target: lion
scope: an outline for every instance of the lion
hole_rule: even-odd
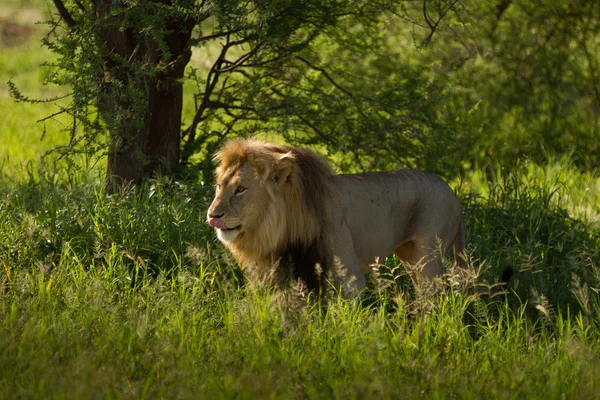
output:
[[[334,265],[344,269],[334,280],[336,286],[358,294],[366,285],[365,274],[373,270],[374,264],[394,253],[410,269],[413,281],[430,281],[443,274],[442,254],[452,248],[460,264],[465,246],[465,232],[460,203],[452,189],[438,176],[418,170],[402,170],[353,174],[334,174],[328,162],[308,149],[271,143],[251,138],[228,140],[213,157],[217,164],[215,197],[207,212],[207,224],[216,229],[219,240],[228,248],[251,278],[260,279],[275,275],[277,282],[293,279],[299,281],[310,291],[321,289]]]

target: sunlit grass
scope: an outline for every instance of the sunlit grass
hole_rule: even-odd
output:
[[[493,196],[505,186],[518,184],[522,185],[525,191],[528,187],[532,192],[545,191],[551,195],[553,204],[566,208],[572,217],[596,223],[600,223],[600,176],[597,171],[589,172],[580,172],[567,157],[560,158],[550,157],[544,165],[540,165],[527,161],[519,162],[513,170],[496,169],[491,172],[481,169],[472,171],[465,176],[457,186],[464,192],[469,192],[474,195],[485,197]]]
[[[118,262],[103,269],[84,267],[68,249],[54,269],[39,268],[27,273],[16,271],[4,283],[0,305],[0,356],[0,397],[5,398],[101,398],[108,397],[131,398],[149,397],[206,398],[372,398],[454,397],[469,398],[597,398],[599,365],[597,324],[565,313],[548,317],[548,324],[533,324],[524,315],[523,306],[514,310],[500,303],[490,305],[450,288],[426,314],[411,315],[409,301],[396,296],[393,311],[386,311],[385,302],[374,308],[333,298],[325,313],[318,307],[308,307],[290,316],[275,293],[239,289],[223,281],[216,283],[210,274],[200,276],[181,270],[169,278],[143,278],[132,286],[130,272]],[[464,318],[471,313],[477,318]]]
[[[54,147],[66,144],[68,140],[68,133],[64,132],[67,122],[64,117],[53,118],[45,122],[38,122],[58,112],[60,108],[50,103],[17,103],[10,96],[7,82],[11,80],[24,95],[30,98],[42,100],[65,94],[69,90],[45,85],[50,69],[41,65],[52,60],[52,53],[41,45],[41,40],[49,28],[35,23],[43,18],[43,13],[31,8],[39,3],[11,1],[0,6],[0,16],[19,23],[28,33],[24,36],[15,38],[16,43],[0,42],[0,108],[2,116],[0,120],[0,163],[3,179],[19,180],[23,179],[24,171],[28,169],[32,171],[39,167],[41,157]]]

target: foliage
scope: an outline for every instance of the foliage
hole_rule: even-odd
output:
[[[598,229],[598,215],[596,211],[598,199],[591,189],[598,184],[597,178],[589,179],[584,176],[575,176],[571,173],[575,168],[564,161],[555,163],[543,168],[527,163],[509,172],[498,170],[494,176],[494,184],[479,180],[476,173],[465,185],[464,210],[472,256],[486,263],[493,273],[506,265],[516,266],[514,290],[520,299],[529,299],[534,305],[543,302],[554,305],[569,306],[573,311],[582,304],[576,289],[582,286],[586,286],[584,297],[592,294],[600,258],[600,237]],[[482,275],[492,277],[487,272]],[[569,286],[572,292],[565,290]],[[584,187],[581,191],[574,189]]]
[[[550,154],[572,155],[580,169],[598,168],[598,141],[600,129],[597,117],[600,105],[598,73],[600,64],[599,40],[600,4],[594,1],[564,1],[559,4],[553,1],[504,0],[493,2],[466,1],[461,3],[443,23],[430,44],[433,48],[426,56],[426,60],[437,63],[436,74],[446,80],[448,95],[446,110],[449,118],[457,120],[461,129],[471,131],[469,145],[461,151],[463,159],[473,165],[486,166],[491,161],[508,167],[517,159],[525,155],[538,162],[544,162]]]
[[[186,89],[184,109],[189,110],[175,129],[182,125],[180,160],[185,164],[200,164],[205,172],[211,167],[207,156],[225,136],[256,133],[283,136],[288,142],[314,145],[334,156],[342,170],[388,169],[399,166],[419,167],[453,177],[474,166],[510,165],[523,154],[541,163],[551,154],[570,154],[580,169],[597,167],[598,111],[598,2],[569,2],[556,6],[555,2],[503,1],[493,3],[441,1],[405,2],[335,2],[310,0],[300,3],[212,2],[206,1],[166,6],[149,1],[132,3],[128,8],[116,8],[101,19],[91,15],[88,3],[64,2],[67,10],[80,27],[67,35],[66,19],[51,18],[53,28],[45,44],[59,57],[50,63],[54,70],[47,83],[66,86],[72,95],[61,102],[61,110],[71,115],[69,150],[98,152],[108,144],[104,132],[119,132],[117,144],[129,140],[121,132],[149,125],[149,93],[138,83],[159,77],[171,56],[186,64],[187,49],[179,54],[167,44],[173,28],[164,24],[175,17],[195,25],[188,47],[195,53],[185,72]],[[104,29],[130,32],[134,27],[136,43],[153,51],[131,54],[105,48],[101,39]],[[153,154],[138,151],[133,155],[146,165],[153,165]],[[17,89],[13,87],[14,96],[24,99]]]
[[[389,169],[400,166],[419,167],[452,177],[472,167],[512,166],[516,159],[525,156],[542,163],[552,154],[571,155],[581,170],[597,167],[598,119],[598,55],[598,2],[569,2],[557,7],[555,2],[507,1],[493,3],[426,1],[416,3],[402,3],[398,9],[387,9],[363,19],[354,15],[340,19],[334,27],[322,30],[311,44],[281,64],[252,69],[252,73],[228,81],[234,96],[221,98],[236,100],[218,125],[209,118],[205,129],[242,134],[267,131],[282,136],[289,142],[314,145],[333,154],[343,170]]]

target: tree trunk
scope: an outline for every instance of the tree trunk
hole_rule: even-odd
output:
[[[132,13],[143,22],[145,15],[151,15],[155,19],[147,19],[154,23],[157,15],[151,14],[164,12],[164,8],[152,8],[155,3],[172,6],[178,0],[148,0],[143,9],[128,9],[126,5],[112,0],[97,0],[95,14],[106,22],[98,34],[98,41],[103,49],[104,76],[99,97],[99,110],[109,130],[110,140],[107,169],[107,181],[112,190],[127,183],[138,183],[142,178],[158,174],[171,174],[178,165],[180,156],[180,140],[183,94],[183,76],[191,55],[190,39],[195,20],[173,8],[172,14],[161,15],[164,20],[163,36],[159,37],[140,33],[141,27],[123,29],[120,24],[127,12]],[[116,6],[122,13],[114,12]]]
[[[163,80],[150,80],[146,89],[148,94],[147,107],[144,126],[139,128],[125,127],[117,132],[111,132],[113,144],[108,154],[107,177],[108,182],[111,186],[134,182],[139,182],[142,178],[156,174],[169,174],[173,172],[179,163],[180,151],[180,137],[182,110],[183,90],[181,81],[172,78]]]

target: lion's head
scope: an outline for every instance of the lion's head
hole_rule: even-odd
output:
[[[218,237],[232,252],[245,268],[257,268],[259,275],[290,252],[309,251],[311,246],[326,246],[326,198],[329,194],[330,177],[332,173],[328,165],[313,153],[305,149],[265,143],[254,139],[238,139],[227,142],[214,157],[218,165],[216,172],[216,195],[208,211],[208,224],[217,230]],[[328,252],[319,250],[317,258]]]

